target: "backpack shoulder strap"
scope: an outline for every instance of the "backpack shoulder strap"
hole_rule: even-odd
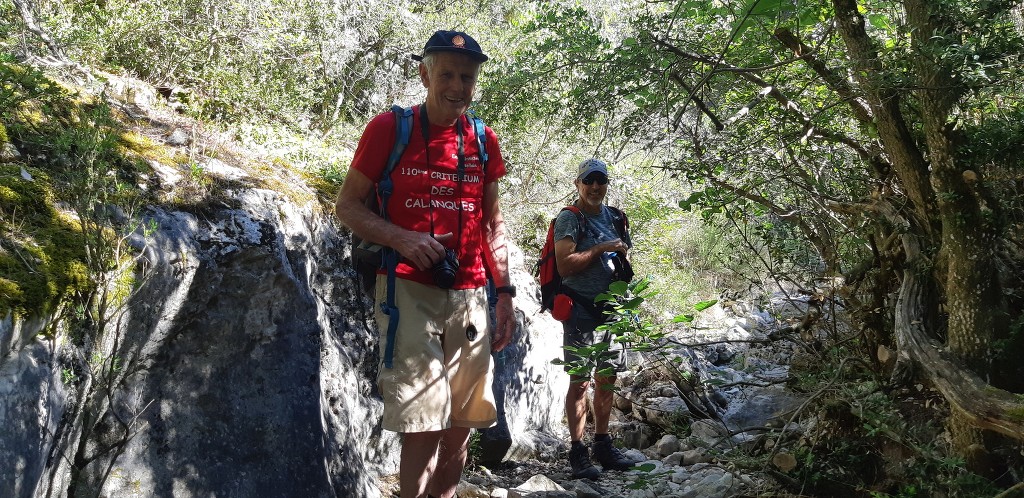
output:
[[[402,107],[394,104],[390,110],[395,115],[396,127],[396,133],[394,142],[385,167],[377,184],[377,192],[381,199],[380,212],[381,216],[387,219],[387,202],[393,190],[393,183],[391,179],[391,174],[404,152],[409,143],[412,129],[413,111],[412,107]]]
[[[629,223],[628,218],[624,212],[616,207],[608,206],[613,215],[613,222],[620,238],[629,246],[632,247],[631,236],[629,230]]]
[[[485,123],[470,110],[466,115],[470,123],[477,141],[478,148],[480,155],[482,173],[485,172],[489,157],[486,148],[486,132]]]
[[[411,107],[405,108],[395,105],[391,107],[396,119],[396,137],[387,164],[378,185],[378,191],[381,201],[380,211],[383,218],[387,220],[387,204],[393,189],[391,174],[405,150],[411,137],[413,111]],[[393,368],[393,360],[397,327],[400,317],[400,313],[395,302],[395,284],[398,255],[393,248],[383,248],[382,266],[387,270],[387,286],[385,302],[380,304],[382,312],[389,316],[387,332],[387,343],[382,361],[384,368]]]
[[[409,143],[411,135],[413,115],[413,107],[402,107],[397,105],[393,105],[390,111],[394,114],[396,122],[396,133],[395,140],[384,171],[383,172],[381,178],[388,178],[404,152]]]
[[[620,237],[625,240],[628,236],[629,223],[627,217],[623,211],[615,207],[605,205],[612,212],[614,225]]]
[[[580,227],[581,232],[586,222],[586,218],[582,212],[577,206],[573,205],[569,205],[562,208],[563,211],[567,210],[572,212],[576,215],[577,221]]]
[[[572,212],[576,215],[577,225],[577,231],[580,237],[583,235],[586,229],[586,217],[578,207],[574,204],[570,204],[562,208],[562,211],[568,211]]]

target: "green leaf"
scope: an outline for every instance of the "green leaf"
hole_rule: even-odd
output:
[[[622,304],[622,307],[628,310],[635,310],[643,303],[644,299],[643,297],[636,297],[629,300]]]
[[[867,16],[869,23],[874,27],[880,30],[888,32],[892,30],[892,26],[889,21],[888,17],[882,14],[875,13]]]
[[[633,292],[639,294],[641,293],[649,287],[651,283],[650,279],[647,277],[645,277],[636,283]]]
[[[695,304],[693,308],[698,311],[703,311],[711,307],[716,304],[719,300],[705,300],[707,301],[702,301]]]
[[[737,37],[742,34],[745,30],[755,25],[757,18],[772,17],[776,17],[782,12],[784,0],[748,0],[741,10],[737,22],[733,27]],[[790,1],[785,1],[786,6],[790,4]]]
[[[695,320],[694,315],[686,314],[682,314],[684,315],[679,315],[673,318],[673,323],[689,323]]]
[[[656,469],[656,465],[648,463],[644,463],[646,464],[640,464],[633,468],[638,471],[648,473]]]
[[[748,8],[751,16],[773,16],[779,14],[782,10],[783,4],[783,0],[751,0],[752,5],[744,8],[745,12]],[[784,2],[787,4],[790,2]]]
[[[705,191],[699,191],[693,193],[686,199],[679,202],[679,207],[685,210],[689,210],[699,201],[705,197]]]

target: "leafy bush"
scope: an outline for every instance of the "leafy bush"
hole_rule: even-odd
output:
[[[229,3],[196,2],[191,0],[154,1],[113,0],[104,2],[48,2],[38,15],[48,30],[74,60],[116,72],[125,71],[156,85],[187,88],[198,96],[187,109],[194,115],[229,122],[255,115],[285,122],[302,121],[319,130],[331,129],[337,122],[369,116],[403,91],[409,81],[404,77],[402,63],[409,52],[406,38],[411,31],[403,3],[312,0],[289,2],[278,0],[251,0]]]

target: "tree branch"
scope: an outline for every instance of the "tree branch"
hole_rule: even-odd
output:
[[[700,111],[706,115],[713,123],[717,131],[722,131],[725,127],[720,120],[701,99],[696,96],[696,91],[687,84],[679,73],[674,71],[669,74],[670,78],[683,88],[689,95],[690,100],[693,101]]]
[[[788,48],[816,74],[849,105],[855,117],[865,126],[871,124],[873,117],[870,107],[864,100],[850,85],[844,77],[827,68],[824,62],[814,56],[816,51],[799,40],[788,28],[780,27],[774,31],[775,38]]]
[[[41,28],[36,20],[29,0],[13,0],[14,5],[27,29],[41,40],[54,57],[64,64],[71,64],[63,49],[52,39],[46,31]]]
[[[928,214],[935,211],[935,201],[928,177],[929,166],[906,122],[900,109],[901,97],[895,90],[883,84],[881,76],[884,72],[879,55],[866,31],[864,18],[859,11],[856,0],[833,0],[837,25],[847,48],[853,67],[853,76],[860,85],[875,118],[879,137],[901,183],[914,207],[917,224],[930,235],[938,230]]]

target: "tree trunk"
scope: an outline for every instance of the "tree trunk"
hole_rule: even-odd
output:
[[[1020,441],[1024,441],[1024,407],[1018,395],[992,387],[978,375],[962,366],[960,362],[936,342],[929,333],[928,308],[933,299],[929,297],[928,288],[929,276],[920,270],[923,260],[917,238],[911,235],[903,235],[903,243],[907,261],[904,272],[897,304],[895,329],[899,357],[898,361],[904,366],[897,371],[906,371],[911,367],[938,390],[954,409],[962,413],[963,419],[978,428],[990,430]]]
[[[928,178],[928,163],[921,151],[917,146],[904,117],[900,104],[902,99],[897,89],[888,87],[881,79],[885,72],[878,53],[865,28],[865,20],[859,11],[856,0],[833,0],[837,26],[848,50],[853,66],[853,75],[866,95],[882,145],[907,196],[911,200],[914,222],[929,235],[937,228],[929,214],[934,211],[935,200]]]
[[[931,181],[935,190],[939,217],[942,226],[940,258],[946,275],[938,275],[943,286],[948,318],[947,345],[951,353],[969,370],[991,380],[993,370],[993,340],[1005,336],[1009,320],[1001,305],[1002,297],[995,265],[997,204],[986,198],[983,181],[979,174],[957,165],[951,114],[964,89],[945,61],[929,54],[942,53],[936,43],[948,43],[941,34],[951,32],[933,12],[926,0],[908,0],[904,3],[911,32],[925,35],[912,37],[916,72],[920,78],[918,94],[921,105],[921,115],[932,172]],[[965,458],[967,468],[980,475],[994,477],[995,472],[983,432],[971,424],[971,417],[962,410],[954,408],[947,423],[955,452]]]

